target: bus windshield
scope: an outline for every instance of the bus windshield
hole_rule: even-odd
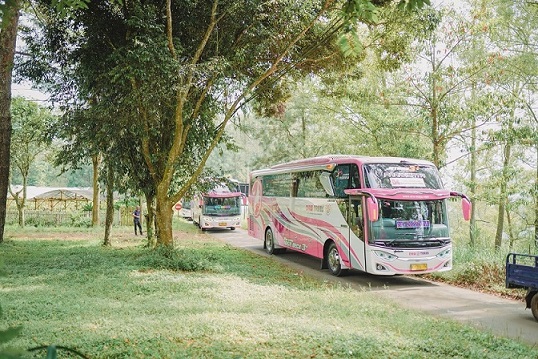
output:
[[[191,209],[191,202],[187,200],[183,200],[181,201],[182,207],[182,208],[187,209]]]
[[[433,247],[447,244],[450,240],[448,230],[447,212],[444,200],[418,201],[397,201],[380,199],[379,204],[379,220],[371,223],[371,237],[370,242],[373,244],[391,247]]]
[[[366,164],[363,167],[365,179],[365,184],[367,188],[418,188],[439,189],[443,188],[442,183],[437,168],[432,165],[419,165],[401,162],[403,163],[388,163]]]
[[[241,197],[204,197],[204,201],[203,212],[204,215],[221,216],[235,216],[241,214]]]

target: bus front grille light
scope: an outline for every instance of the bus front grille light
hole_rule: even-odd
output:
[[[449,257],[451,251],[450,247],[449,249],[447,249],[443,251],[438,254],[437,255],[438,258],[442,258]]]
[[[378,250],[374,251],[375,255],[379,258],[386,261],[394,261],[398,257],[394,255],[383,251],[376,251]]]

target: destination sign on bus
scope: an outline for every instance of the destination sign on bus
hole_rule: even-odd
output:
[[[399,229],[408,229],[425,228],[429,228],[430,226],[430,221],[428,220],[396,220],[396,228]]]
[[[411,187],[415,188],[420,187],[426,187],[426,185],[423,178],[395,178],[391,177],[390,182],[392,187]]]

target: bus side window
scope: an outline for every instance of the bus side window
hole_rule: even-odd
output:
[[[346,197],[344,190],[349,188],[350,170],[350,164],[344,165],[338,165],[334,170],[331,177],[332,177],[333,184],[335,191],[335,196],[341,198]]]

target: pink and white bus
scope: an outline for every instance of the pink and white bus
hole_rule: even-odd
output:
[[[321,267],[338,276],[350,269],[354,269],[378,275],[417,274],[450,270],[452,266],[452,250],[446,200],[451,197],[461,197],[464,219],[469,220],[471,206],[467,197],[463,194],[443,189],[438,169],[430,162],[416,159],[385,157],[367,157],[347,155],[328,155],[276,165],[270,168],[254,171],[250,174],[248,232],[250,236],[263,240],[265,250],[271,255],[288,249],[305,253],[321,259]]]
[[[195,195],[191,206],[193,223],[197,225],[204,231],[208,229],[227,228],[233,230],[237,227],[241,227],[241,211],[244,195],[240,192],[233,192],[229,190],[227,186],[220,186],[215,188],[207,193],[199,194]]]

